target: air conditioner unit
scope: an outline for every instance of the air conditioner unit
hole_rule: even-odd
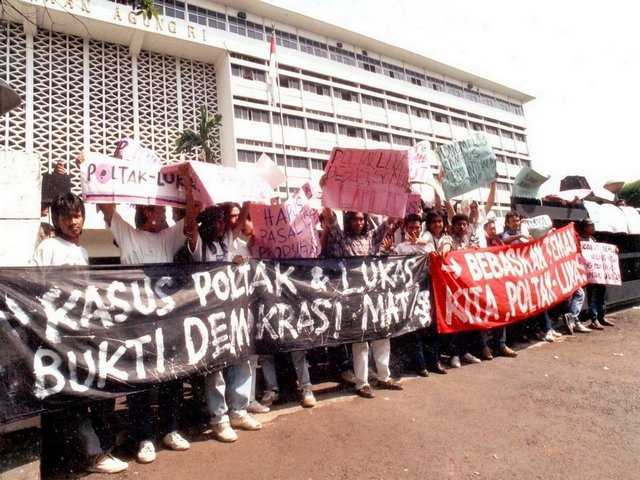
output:
[[[362,55],[367,56],[368,56],[368,52],[366,50],[362,50]]]
[[[240,11],[239,10],[238,15],[237,13],[238,18],[243,19],[243,20],[247,18],[247,16],[246,12]]]
[[[337,42],[336,45],[338,48],[342,48],[343,47],[343,43],[341,42]]]

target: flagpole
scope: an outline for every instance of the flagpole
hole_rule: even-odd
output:
[[[279,110],[281,133],[282,148],[284,161],[285,184],[286,192],[286,199],[289,199],[289,184],[286,147],[284,128],[284,120],[283,107],[280,88],[280,84],[277,57],[273,59],[275,67],[275,77],[277,92],[279,106]],[[275,26],[272,24],[272,41],[275,45],[276,40]],[[273,44],[272,53],[275,57],[275,46]]]

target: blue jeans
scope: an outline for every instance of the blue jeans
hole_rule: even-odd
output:
[[[606,285],[591,284],[587,286],[588,307],[590,319],[593,321],[598,320],[603,320],[605,311],[604,307],[606,290]]]
[[[305,351],[294,351],[290,353],[295,370],[300,390],[312,387],[311,386],[307,360]],[[265,381],[265,390],[279,391],[279,389],[275,366],[274,357],[271,355],[265,355],[261,357],[262,369]]]
[[[229,421],[228,413],[237,416],[243,416],[247,414],[247,410],[250,400],[252,381],[252,372],[251,365],[249,360],[245,360],[237,364],[231,366],[226,369],[215,372],[205,377],[205,387],[206,399],[208,411],[211,417],[211,423],[217,424]],[[225,382],[225,372],[227,377]]]
[[[148,440],[152,441],[155,437],[154,433],[151,403],[151,389],[128,395],[127,400],[129,411],[129,420],[131,425],[133,438],[138,442]],[[161,436],[178,430],[178,415],[182,400],[182,381],[170,381],[161,384],[158,388],[158,416],[161,423],[160,428]]]
[[[568,306],[570,315],[576,320],[578,320],[581,311],[584,303],[585,297],[584,289],[580,288],[575,292],[568,302]]]

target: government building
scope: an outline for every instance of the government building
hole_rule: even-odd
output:
[[[158,18],[148,19],[134,13],[125,0],[10,0],[5,2],[0,27],[0,75],[25,99],[23,107],[6,114],[0,126],[0,148],[39,153],[43,173],[62,160],[71,172],[75,191],[79,191],[79,174],[72,162],[77,151],[84,150],[112,154],[117,140],[132,136],[168,162],[181,160],[174,152],[174,141],[184,128],[196,128],[200,104],[222,115],[217,156],[221,164],[248,169],[265,152],[286,170],[287,182],[280,192],[293,191],[309,179],[318,179],[333,147],[405,149],[426,138],[435,147],[478,131],[486,134],[498,158],[499,179],[496,209],[499,216],[509,209],[511,184],[520,167],[531,165],[523,106],[532,97],[516,90],[369,37],[261,1],[231,0],[226,2],[157,0]],[[271,32],[276,31],[279,86],[273,99],[269,92],[269,62]],[[474,192],[481,200],[486,192]]]

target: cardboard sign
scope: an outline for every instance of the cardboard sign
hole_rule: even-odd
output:
[[[523,244],[467,250],[456,250],[444,257],[434,254],[430,255],[430,268],[433,285],[438,332],[445,333],[500,327],[538,314],[570,298],[573,292],[587,283],[586,271],[580,259],[579,242],[572,223],[571,224],[552,232],[540,239]]]
[[[329,208],[335,208],[347,211],[355,211],[389,216],[399,218],[404,215],[407,201],[407,188],[409,180],[409,171],[406,151],[388,150],[371,150],[334,148],[326,168],[326,182],[323,187],[323,194],[322,205]]]
[[[529,167],[522,167],[515,178],[514,182],[513,193],[513,197],[530,198],[538,198],[541,185],[547,181],[549,177],[542,174]]]
[[[421,196],[418,194],[412,193],[408,195],[407,205],[405,212],[405,217],[409,215],[413,214],[422,215],[422,207]]]
[[[601,231],[617,233],[628,233],[627,218],[624,212],[618,207],[612,204],[600,204],[590,201],[584,200],[583,204],[595,226],[596,231]]]
[[[444,170],[443,190],[447,199],[464,194],[492,181],[497,177],[496,165],[496,157],[485,137],[481,135],[476,135],[472,138],[441,146],[437,151]]]
[[[549,215],[542,215],[540,216],[534,217],[524,220],[523,222],[526,226],[527,231],[529,235],[535,239],[541,238],[549,232],[553,227],[553,223]]]
[[[438,164],[438,160],[433,149],[432,151],[430,142],[425,140],[408,149],[407,153],[409,166],[409,179],[411,183],[434,184],[434,178],[431,169],[432,166]]]
[[[319,220],[316,211],[310,208],[306,198],[298,197],[278,205],[250,204],[250,214],[254,229],[254,238],[252,253],[255,257],[263,259],[305,258],[314,258],[320,256],[320,244],[316,227]]]
[[[627,221],[628,233],[631,234],[640,234],[640,212],[636,209],[632,207],[628,206],[619,207],[625,216]]]
[[[83,195],[86,202],[97,203],[128,203],[144,205],[159,205],[184,207],[185,203],[184,190],[179,188],[179,181],[177,173],[177,166],[170,166],[164,169],[160,164],[144,161],[135,163],[127,160],[119,159],[93,152],[85,155],[85,161],[80,165]]]
[[[604,243],[582,241],[581,248],[583,264],[587,272],[588,282],[593,284],[616,285],[622,285],[619,263],[618,250],[616,246]]]
[[[142,146],[140,143],[132,139],[126,138],[121,140],[117,143],[116,150],[114,154],[114,157],[134,163],[141,163],[141,162],[161,165],[162,161],[153,150]]]

